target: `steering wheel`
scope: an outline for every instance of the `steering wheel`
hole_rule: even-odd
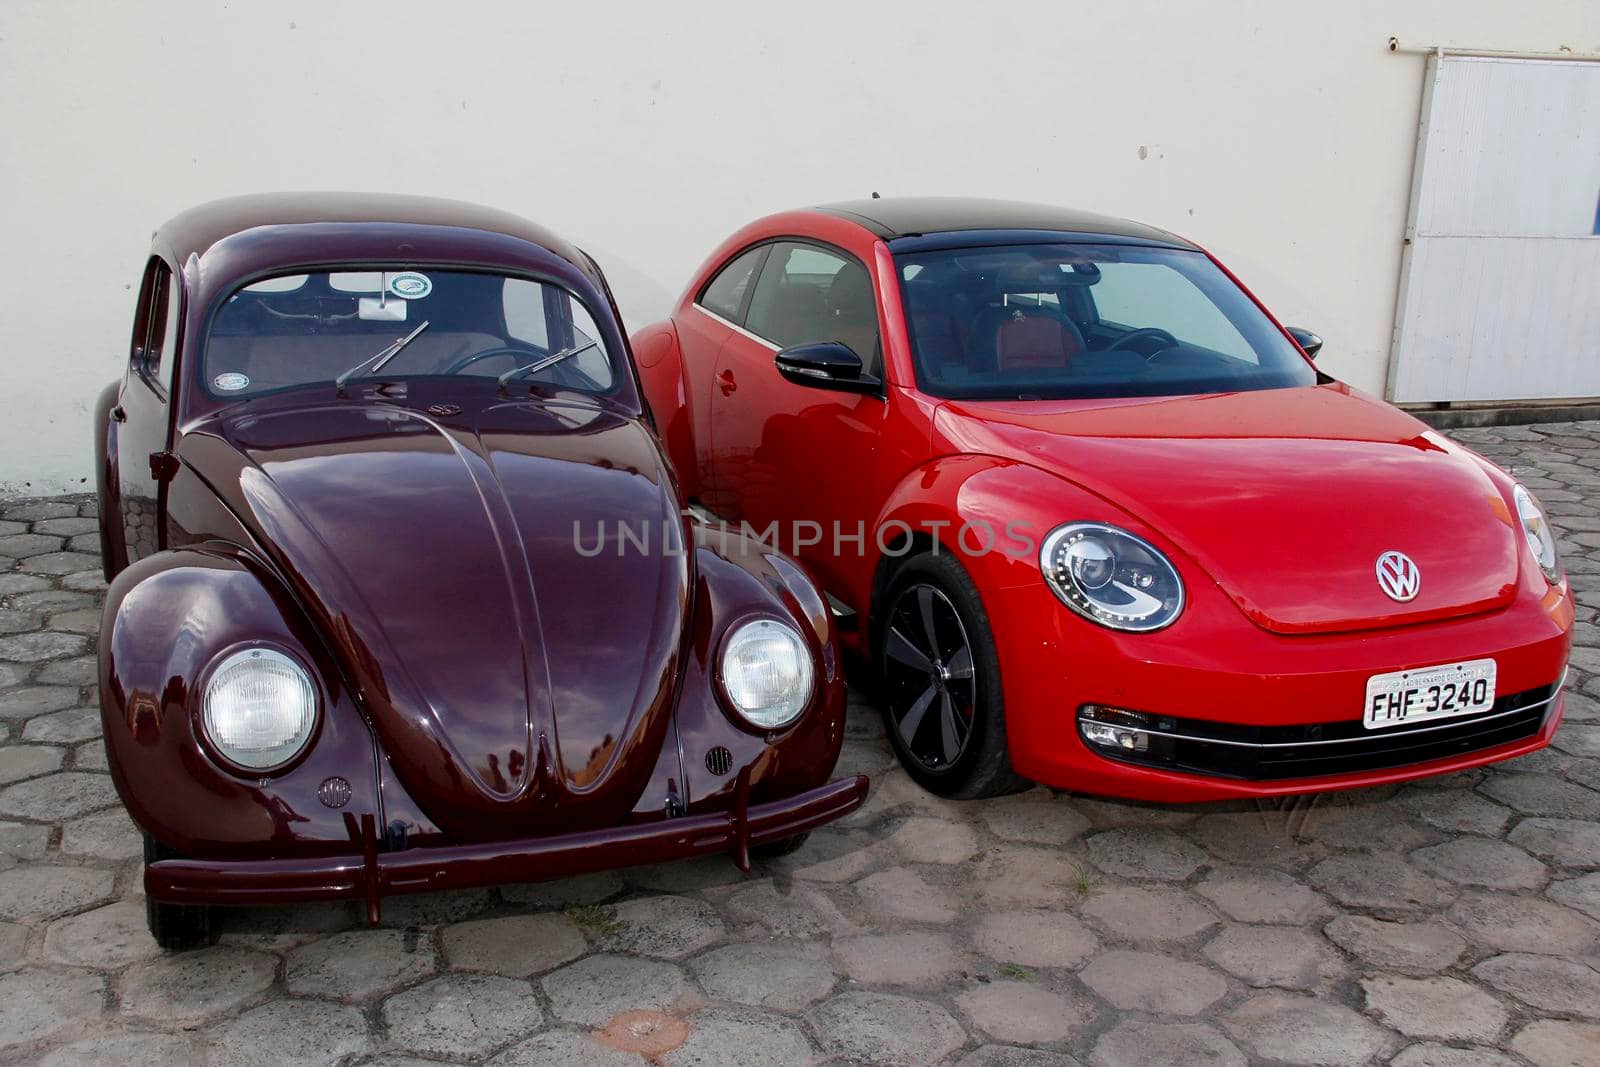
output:
[[[1108,353],[1122,349],[1137,341],[1151,338],[1163,341],[1162,345],[1145,358],[1147,362],[1153,361],[1160,352],[1180,344],[1177,338],[1164,329],[1149,327],[1132,330],[1119,338],[1104,350]]]
[[[531,349],[513,346],[497,346],[468,355],[458,360],[445,370],[444,374],[456,374],[480,361],[500,356],[527,357],[533,359],[541,358],[541,354]]]

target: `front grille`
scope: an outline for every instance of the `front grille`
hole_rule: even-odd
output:
[[[1247,780],[1272,780],[1340,775],[1416,764],[1459,755],[1533,737],[1539,732],[1559,687],[1559,682],[1499,698],[1490,710],[1470,716],[1373,731],[1365,730],[1360,720],[1286,726],[1252,726],[1164,716],[1148,716],[1155,728],[1139,731],[1149,738],[1148,751],[1112,749],[1084,742],[1092,751],[1115,760],[1176,771]]]

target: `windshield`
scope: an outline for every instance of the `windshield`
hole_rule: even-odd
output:
[[[612,358],[587,307],[563,288],[522,278],[483,272],[374,269],[287,275],[261,280],[232,293],[213,317],[202,360],[205,388],[217,399],[236,399],[300,386],[374,378],[385,380],[453,375],[487,379],[492,384],[513,371],[515,381],[602,395],[611,391],[618,380]],[[552,361],[551,356],[564,352],[571,357]]]
[[[1247,296],[1200,251],[1093,244],[1042,244],[936,250],[896,256],[920,388],[936,396],[972,399],[1105,397],[1175,395],[1313,385],[1316,373],[1296,349]]]

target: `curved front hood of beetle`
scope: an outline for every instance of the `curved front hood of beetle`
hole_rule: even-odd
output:
[[[231,414],[184,436],[183,458],[240,514],[336,648],[402,784],[445,832],[466,839],[613,823],[627,815],[646,786],[668,734],[691,583],[675,492],[654,439],[637,420],[578,403],[502,401],[441,417],[382,402],[352,400]],[[619,523],[650,539],[649,551],[618,547]]]

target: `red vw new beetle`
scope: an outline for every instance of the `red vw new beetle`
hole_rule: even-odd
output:
[[[740,229],[710,256],[667,321],[639,331],[633,342],[647,393],[690,496],[710,511],[797,552],[826,588],[848,645],[876,663],[891,738],[908,773],[939,794],[974,797],[1008,789],[1022,777],[1073,790],[1172,801],[1337,789],[1436,774],[1523,754],[1547,744],[1558,723],[1574,607],[1541,505],[1506,473],[1401,412],[1317,372],[1315,335],[1283,327],[1203,248],[1156,228],[1046,207],[972,200],[872,200],[778,214]]]

